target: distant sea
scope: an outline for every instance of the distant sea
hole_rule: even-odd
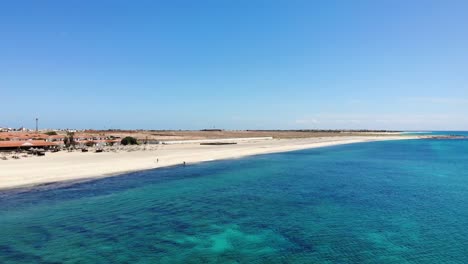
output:
[[[37,189],[21,192],[0,192],[0,263],[381,263],[468,263],[468,139],[427,139],[364,143],[345,145],[197,164],[181,167],[151,170],[67,186]]]
[[[416,135],[444,135],[459,136],[463,136],[468,137],[468,131],[407,131],[402,133],[405,133],[403,134]]]

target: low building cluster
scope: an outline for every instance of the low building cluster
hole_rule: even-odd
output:
[[[8,132],[0,132],[0,150],[28,149],[31,148],[62,148],[66,146],[65,142],[70,140],[70,136],[66,134],[48,135],[48,134],[32,132],[16,132],[10,131]],[[71,136],[73,139],[73,145],[80,147],[88,147],[99,146],[99,147],[116,145],[120,144],[121,139],[119,138],[88,134],[84,133],[76,133]]]

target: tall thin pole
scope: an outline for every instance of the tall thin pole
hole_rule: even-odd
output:
[[[38,118],[36,118],[36,132],[38,132]]]

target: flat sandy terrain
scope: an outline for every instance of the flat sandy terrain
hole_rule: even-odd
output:
[[[240,142],[235,145],[221,145],[217,146],[209,145],[191,144],[169,145],[150,145],[144,151],[142,146],[129,147],[134,151],[122,150],[99,153],[89,152],[71,152],[63,151],[55,153],[49,153],[41,157],[33,156],[17,159],[0,160],[0,189],[7,189],[19,187],[26,187],[48,183],[91,179],[116,175],[132,171],[143,170],[182,164],[184,161],[188,164],[206,161],[235,158],[252,155],[281,152],[352,143],[386,140],[416,139],[416,136],[379,135],[381,136],[356,136],[322,137],[290,139],[280,139]]]
[[[134,137],[141,141],[148,140],[170,141],[171,140],[191,140],[210,139],[233,138],[269,137],[277,139],[307,138],[328,137],[369,136],[378,136],[397,135],[401,133],[397,132],[378,132],[374,131],[362,132],[355,132],[347,131],[343,132],[337,131],[302,131],[274,130],[268,131],[264,130],[259,131],[255,130],[224,130],[220,131],[180,130],[144,130],[101,131],[87,130],[86,133],[97,136],[107,136],[122,137],[130,136]],[[85,133],[83,132],[76,132],[77,135]],[[60,134],[64,134],[63,130]]]

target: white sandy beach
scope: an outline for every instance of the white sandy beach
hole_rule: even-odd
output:
[[[416,139],[416,136],[399,136],[389,135],[385,136],[334,137],[295,139],[280,139],[245,142],[241,142],[235,145],[221,145],[220,146],[193,144],[169,145],[153,145],[146,150],[142,150],[143,146],[139,146],[140,150],[129,152],[125,151],[97,153],[91,152],[69,152],[63,151],[55,153],[48,153],[43,157],[30,157],[18,159],[0,160],[0,189],[6,189],[33,186],[48,183],[81,180],[112,176],[132,171],[151,169],[181,164],[185,162],[188,164],[207,161],[235,158],[252,155],[280,152],[362,142],[390,140]]]

